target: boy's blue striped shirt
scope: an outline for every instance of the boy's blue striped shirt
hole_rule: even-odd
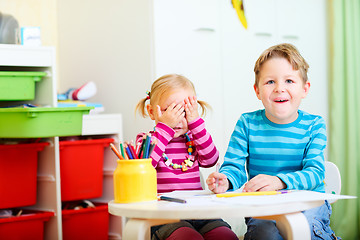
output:
[[[279,177],[287,186],[287,189],[310,190],[324,192],[324,185],[323,181],[325,176],[324,159],[324,151],[327,139],[326,134],[326,127],[324,119],[320,116],[312,115],[300,110],[297,120],[289,124],[276,124],[268,120],[265,115],[265,110],[259,110],[252,112],[243,114],[238,121],[232,134],[222,167],[219,172],[226,174],[234,189],[238,189],[248,180],[247,173],[250,179],[259,174],[265,174]]]

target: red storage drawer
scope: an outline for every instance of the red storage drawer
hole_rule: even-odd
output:
[[[102,194],[103,180],[103,170],[104,148],[109,146],[114,140],[110,138],[106,138],[102,139],[85,140],[67,141],[60,141],[60,165],[61,187],[61,195],[62,201],[69,201],[93,198],[100,197]]]
[[[37,180],[38,152],[43,150],[45,146],[49,145],[48,141],[41,143],[15,144],[14,145],[6,144],[0,145],[0,191],[1,195],[0,200],[0,209],[34,205],[36,202]]]
[[[94,203],[95,208],[87,208],[76,210],[62,210],[62,220],[63,240],[83,239],[90,240],[108,240],[108,234],[109,216],[107,203]]]
[[[55,214],[52,212],[24,210],[21,216],[16,216],[8,218],[0,218],[0,239],[13,240],[18,240],[22,239],[31,240],[42,240],[44,236],[44,223],[50,219]]]

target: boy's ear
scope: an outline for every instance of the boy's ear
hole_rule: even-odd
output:
[[[149,104],[146,105],[146,106],[148,114],[152,120],[155,120],[154,114],[154,110],[152,106]]]
[[[307,81],[304,85],[304,90],[303,97],[301,98],[305,98],[307,95],[309,91],[310,87],[310,85],[311,85],[309,81]]]
[[[255,83],[253,86],[257,97],[260,101],[261,99],[260,98],[260,94],[259,89],[256,85]]]

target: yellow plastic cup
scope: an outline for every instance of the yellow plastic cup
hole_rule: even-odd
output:
[[[117,160],[117,167],[114,172],[113,178],[114,182],[114,203],[130,203],[157,200],[157,181],[156,172],[155,168],[151,165],[151,159],[133,159],[131,160]]]

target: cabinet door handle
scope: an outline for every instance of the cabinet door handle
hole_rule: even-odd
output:
[[[196,29],[193,31],[202,32],[215,32],[215,29],[214,28],[206,27],[201,27]]]
[[[264,37],[270,37],[273,35],[270,33],[262,32],[258,32],[254,34],[257,36]]]
[[[284,35],[283,38],[285,39],[289,39],[298,40],[299,38],[299,36],[293,35]]]

